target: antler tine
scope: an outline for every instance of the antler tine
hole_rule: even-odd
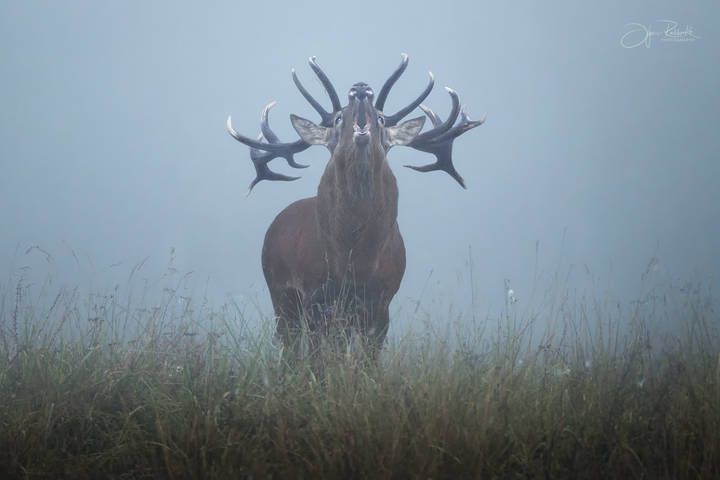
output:
[[[428,84],[423,92],[411,103],[394,114],[385,117],[385,126],[391,126],[396,125],[405,117],[421,104],[430,93],[434,86],[434,76],[432,72],[428,72],[430,78]]]
[[[461,121],[447,132],[439,136],[435,141],[441,141],[449,139],[453,139],[472,129],[485,123],[487,113],[485,113],[482,119],[477,121],[472,121],[467,114],[465,105],[461,110]]]
[[[261,117],[261,128],[262,134],[259,140],[264,136],[268,143],[275,144],[280,143],[279,139],[275,133],[271,129],[269,125],[269,110],[277,103],[273,101],[264,108]],[[307,168],[308,165],[297,163],[294,159],[292,152],[288,155],[283,156],[289,165],[294,168]]]
[[[296,86],[300,92],[303,96],[311,105],[318,113],[321,117],[321,125],[327,127],[332,125],[332,113],[326,111],[319,103],[304,87],[299,80],[294,69],[292,69],[292,74],[293,80]]]
[[[270,109],[276,105],[277,101],[273,101],[265,106],[261,115],[261,128],[262,134],[257,140],[262,140],[263,135],[265,139],[267,139],[268,143],[280,143],[279,139],[275,133],[271,129],[269,125],[269,113]]]
[[[427,152],[430,153],[435,153],[437,161],[434,163],[422,166],[403,165],[406,167],[421,172],[426,172],[440,170],[444,171],[457,181],[463,189],[467,189],[464,180],[454,167],[451,156],[452,152],[452,144],[449,144],[444,152]]]
[[[230,135],[238,141],[252,148],[254,148],[268,152],[276,153],[275,157],[282,156],[282,154],[287,153],[289,149],[296,148],[299,142],[304,145],[306,143],[301,141],[290,143],[263,143],[240,134],[233,129],[231,122],[231,116],[229,116],[227,122],[227,128]],[[293,151],[293,153],[296,153],[303,150]]]
[[[441,170],[446,172],[464,188],[466,188],[464,180],[454,167],[452,159],[453,140],[466,132],[484,123],[486,118],[487,114],[479,121],[471,121],[464,106],[460,111],[460,120],[457,125],[453,126],[458,114],[459,100],[456,92],[448,88],[447,90],[453,101],[453,107],[448,119],[444,122],[430,109],[422,104],[420,107],[430,119],[435,128],[418,136],[407,145],[421,151],[434,154],[436,158],[436,162],[419,167],[406,165],[406,167],[422,172]]]
[[[434,75],[429,71],[430,80],[424,91],[410,104],[394,114],[385,116],[385,126],[395,126],[406,116],[421,104],[424,99],[429,95],[434,85]],[[403,53],[401,63],[386,81],[381,89],[375,104],[375,108],[380,111],[384,111],[385,102],[391,89],[407,67],[409,60],[408,54]]]
[[[423,133],[417,136],[411,143],[416,142],[422,142],[426,140],[436,138],[450,129],[456,121],[460,108],[460,104],[458,94],[452,89],[448,87],[444,87],[451,97],[452,103],[452,108],[447,120],[439,125],[435,126],[432,130]]]
[[[430,119],[434,127],[436,127],[443,123],[439,116],[426,106],[420,103],[419,107]]]
[[[336,91],[328,77],[320,67],[316,60],[315,56],[309,58],[309,64],[323,85],[331,100],[333,108],[332,112],[326,111],[320,104],[305,88],[301,83],[294,69],[292,69],[292,75],[295,85],[303,96],[318,113],[321,117],[321,125],[327,127],[332,126],[333,118],[333,114],[341,110],[342,108]]]
[[[250,194],[255,185],[263,180],[282,181],[293,181],[302,177],[296,176],[289,176],[272,171],[267,165],[275,157],[269,152],[261,153],[259,149],[251,148],[250,156],[256,171],[256,177],[250,184],[246,193],[246,196]],[[262,139],[262,135],[260,135],[258,139]]]
[[[238,141],[250,147],[250,156],[256,171],[256,176],[249,186],[247,194],[249,194],[255,185],[263,180],[290,181],[300,178],[280,174],[269,169],[267,164],[275,158],[280,157],[285,158],[289,165],[298,168],[304,168],[304,165],[297,164],[292,156],[309,148],[310,144],[300,140],[290,143],[280,143],[278,138],[270,128],[267,120],[268,112],[274,103],[265,107],[261,120],[261,129],[263,133],[255,140],[237,133],[233,128],[231,122],[231,116],[228,117],[227,124],[228,132]],[[270,143],[262,143],[264,134]]]
[[[406,69],[409,61],[408,55],[404,53],[401,54],[402,59],[401,63],[386,81],[382,87],[380,92],[376,100],[375,107],[378,110],[383,111],[385,102],[390,90],[398,79]]]
[[[309,57],[309,64],[322,83],[331,99],[332,104],[334,112],[339,112],[342,108],[337,93],[331,82],[327,76],[318,64],[315,56]]]

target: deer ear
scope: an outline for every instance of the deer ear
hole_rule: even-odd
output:
[[[304,142],[314,145],[321,145],[328,146],[328,129],[317,125],[311,121],[293,114],[289,117],[294,128]]]
[[[386,127],[388,144],[388,148],[398,145],[406,145],[412,141],[419,133],[422,129],[425,121],[425,117],[418,117],[404,122],[396,126]]]

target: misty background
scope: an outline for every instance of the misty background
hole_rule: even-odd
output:
[[[314,54],[344,100],[349,85],[363,80],[378,90],[406,52],[411,62],[389,97],[385,111],[393,112],[410,102],[423,89],[432,70],[437,86],[425,103],[445,118],[451,105],[443,86],[455,88],[473,120],[488,114],[486,123],[456,140],[454,162],[469,187],[465,191],[443,172],[421,174],[401,166],[429,164],[434,157],[408,148],[393,148],[388,157],[400,186],[399,223],[407,248],[407,271],[391,312],[420,308],[427,312],[495,312],[505,307],[507,279],[520,306],[554,282],[574,295],[632,300],[656,284],[712,283],[720,270],[720,177],[718,124],[720,73],[720,6],[711,2],[605,2],[592,5],[566,1],[549,5],[466,2],[214,2],[208,6],[183,2],[16,2],[0,3],[0,284],[11,290],[18,281],[77,286],[86,291],[108,291],[135,281],[151,292],[165,284],[170,269],[184,294],[218,303],[232,299],[270,315],[271,306],[260,267],[260,254],[264,233],[276,214],[296,199],[314,195],[329,153],[316,146],[295,157],[311,168],[292,171],[281,158],[272,161],[271,169],[303,178],[292,183],[262,182],[245,198],[254,171],[246,148],[227,135],[225,120],[232,114],[234,129],[251,137],[258,134],[261,108],[276,99],[269,123],[284,142],[298,139],[287,118],[291,112],[317,121],[317,116],[291,82],[293,66],[306,87],[328,108],[330,102],[306,61]],[[680,31],[691,27],[695,38],[664,42],[662,20],[678,21]],[[625,49],[637,39],[630,23],[641,24],[654,33],[648,44]]]

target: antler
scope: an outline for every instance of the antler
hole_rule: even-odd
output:
[[[306,168],[307,165],[298,164],[294,159],[293,155],[309,148],[310,144],[300,140],[290,143],[281,143],[276,135],[269,126],[268,115],[270,109],[274,106],[276,102],[272,102],[263,109],[261,120],[261,133],[256,141],[242,135],[234,130],[231,123],[231,116],[228,117],[227,124],[228,132],[238,141],[250,146],[250,156],[256,171],[256,178],[250,183],[247,193],[248,195],[256,184],[262,180],[291,181],[301,178],[280,174],[270,170],[267,164],[272,160],[279,157],[285,158],[289,166],[296,168]],[[261,142],[265,138],[268,143]]]
[[[283,157],[292,168],[306,168],[307,165],[299,164],[295,161],[293,155],[309,148],[310,144],[300,140],[290,143],[282,143],[270,127],[268,118],[269,110],[277,103],[273,101],[264,108],[261,117],[261,133],[256,141],[238,133],[233,129],[230,115],[227,121],[227,128],[232,137],[238,141],[250,147],[250,156],[256,171],[256,177],[250,184],[247,194],[249,194],[256,184],[263,180],[286,181],[292,181],[301,178],[277,173],[269,169],[268,164],[272,159]],[[322,83],[331,99],[334,111],[330,112],[325,111],[322,107],[301,84],[293,68],[292,71],[293,81],[306,99],[321,116],[323,126],[331,126],[334,114],[342,108],[337,94],[332,84],[327,76],[316,62],[316,57],[310,57],[309,64]],[[267,139],[267,143],[262,141]]]
[[[434,85],[434,75],[429,71],[430,80],[424,91],[411,103],[394,114],[385,116],[385,126],[394,126],[401,120],[419,106],[422,102],[430,93]],[[380,111],[383,111],[385,102],[392,87],[406,69],[409,61],[408,55],[403,53],[401,63],[386,81],[380,91],[375,104],[375,108]]]
[[[480,121],[471,121],[464,106],[461,110],[457,93],[453,90],[446,87],[447,92],[451,95],[452,108],[447,120],[443,123],[439,116],[423,104],[419,106],[431,120],[434,128],[417,136],[407,145],[413,148],[425,152],[434,154],[437,162],[419,167],[406,165],[406,167],[422,172],[441,170],[446,172],[464,188],[466,187],[463,179],[456,170],[452,161],[452,148],[454,139],[466,132],[484,123],[487,113]],[[459,112],[462,119],[454,126]]]
[[[328,113],[312,96],[304,87],[299,80],[293,68],[292,71],[292,76],[295,84],[303,96],[313,107],[320,115],[322,120],[320,125],[327,127],[332,126],[333,118],[334,114],[342,109],[337,93],[326,74],[322,70],[316,61],[316,57],[313,56],[309,58],[309,64],[318,77],[325,88],[329,96],[332,103],[333,111]]]

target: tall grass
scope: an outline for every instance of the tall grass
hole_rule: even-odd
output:
[[[81,297],[77,291],[63,290],[49,303],[20,280],[0,293],[0,472],[9,478],[720,478],[720,322],[709,295],[698,289],[672,292],[670,300],[651,292],[628,309],[593,300],[555,301],[545,310],[518,315],[509,304],[505,314],[443,333],[426,328],[420,335],[394,336],[386,346],[379,365],[369,365],[351,351],[339,358],[328,357],[321,372],[302,363],[289,370],[282,365],[270,329],[250,327],[243,306],[231,302],[214,309],[168,290],[157,306],[136,308],[116,292]],[[652,327],[660,316],[678,325],[674,335],[657,338]],[[425,318],[427,325],[447,325],[447,318]]]

